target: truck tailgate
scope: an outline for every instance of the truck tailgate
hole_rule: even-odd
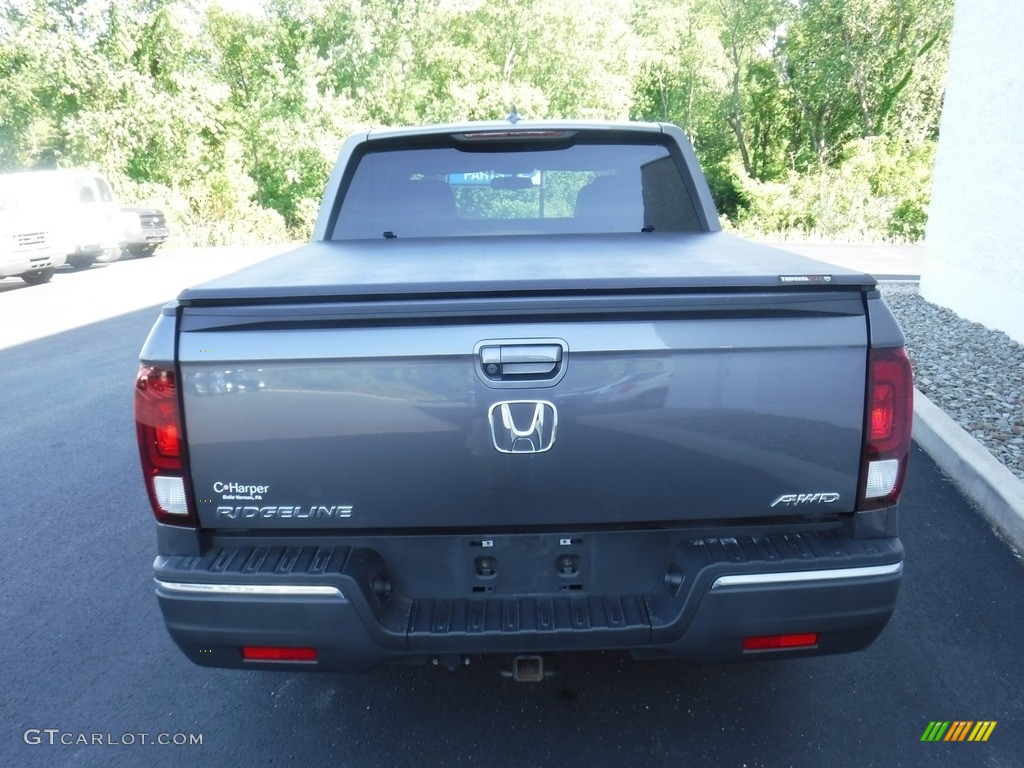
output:
[[[214,528],[471,529],[490,531],[527,526],[627,525],[848,513],[855,503],[865,403],[867,327],[861,286],[801,287],[757,291],[592,292],[415,300],[184,305],[178,342],[187,443],[200,525]]]

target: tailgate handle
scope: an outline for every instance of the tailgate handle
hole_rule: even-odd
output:
[[[555,377],[558,373],[563,360],[563,348],[561,344],[505,344],[480,347],[480,362],[484,375],[490,380],[499,381],[511,378],[515,380],[529,379],[546,380]]]

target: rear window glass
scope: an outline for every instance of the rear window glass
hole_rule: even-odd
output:
[[[82,178],[76,178],[75,183],[80,203],[92,203],[97,201],[96,191],[88,179]]]
[[[442,147],[372,151],[362,155],[343,201],[333,235],[333,240],[486,235],[595,233],[657,231],[697,231],[702,229],[679,171],[667,148],[658,144],[578,144],[549,147],[510,148],[482,143],[466,147]]]
[[[99,193],[100,199],[104,202],[113,202],[114,200],[113,194],[110,188],[106,182],[102,177],[96,176],[94,178],[94,182]]]

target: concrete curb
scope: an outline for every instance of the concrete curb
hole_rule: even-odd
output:
[[[1018,552],[1024,552],[1024,483],[1005,467],[985,448],[915,387],[913,438],[951,478],[960,489],[1007,538]]]

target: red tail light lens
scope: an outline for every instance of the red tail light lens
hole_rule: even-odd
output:
[[[171,368],[143,365],[138,372],[135,390],[135,414],[142,467],[154,514],[160,522],[182,525],[195,525],[187,482],[184,472],[182,432],[175,373]]]
[[[892,505],[898,499],[905,475],[911,440],[913,409],[913,388],[911,366],[904,348],[870,349],[868,364],[868,411],[861,474],[860,511]]]
[[[180,435],[176,424],[173,420],[176,416],[172,413],[174,409],[169,404],[165,403],[161,406],[159,415],[160,421],[155,428],[156,434],[156,447],[160,456],[169,459],[180,459]]]
[[[879,442],[890,439],[894,425],[894,414],[895,408],[893,387],[888,384],[883,385],[877,385],[873,388],[872,399],[870,438],[874,442]]]

